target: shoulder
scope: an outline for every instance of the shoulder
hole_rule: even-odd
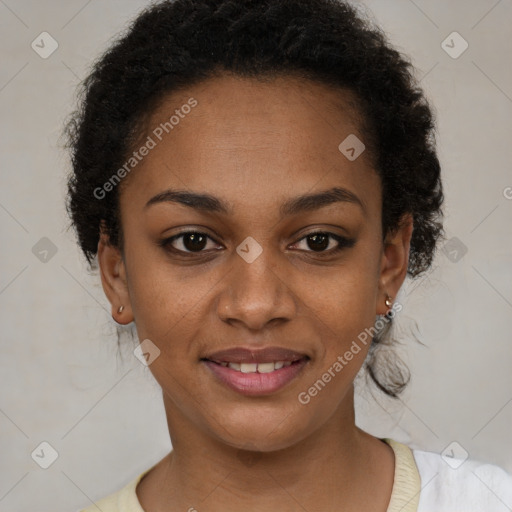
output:
[[[136,489],[137,485],[142,478],[152,468],[149,468],[127,483],[123,488],[95,502],[88,507],[76,512],[98,512],[99,509],[102,512],[144,512],[137,498]]]
[[[88,507],[76,512],[98,512],[99,509],[103,512],[120,512],[119,503],[119,496],[123,490],[120,490],[102,499],[96,501]]]
[[[470,510],[474,512],[503,512],[512,510],[512,475],[500,467],[470,459],[462,459],[414,449],[412,451],[421,480],[421,488],[418,512],[443,512],[444,510],[452,512]]]

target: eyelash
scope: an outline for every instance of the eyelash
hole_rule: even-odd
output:
[[[326,235],[336,241],[338,245],[333,249],[322,251],[307,250],[302,252],[312,253],[320,256],[325,255],[331,256],[338,253],[344,249],[354,247],[356,240],[352,238],[348,238],[326,231],[319,231],[321,230],[311,232],[305,235],[292,245],[294,245],[314,235]],[[185,257],[193,257],[193,255],[200,255],[206,252],[205,250],[197,251],[185,251],[172,247],[172,242],[187,235],[193,234],[202,235],[215,242],[213,238],[203,232],[191,230],[183,232],[163,240],[159,242],[159,245],[167,251],[182,255],[188,255]]]

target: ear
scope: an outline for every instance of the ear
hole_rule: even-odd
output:
[[[388,294],[393,302],[406,276],[409,260],[410,242],[413,229],[413,216],[409,213],[405,213],[401,219],[399,226],[395,232],[389,233],[384,242],[379,280],[379,293],[376,313],[383,316],[389,309],[385,304],[385,300]]]
[[[98,261],[103,289],[111,305],[113,319],[120,324],[127,324],[133,321],[133,315],[128,290],[125,265],[120,250],[111,244],[109,238],[104,229],[103,223],[100,227],[100,239],[98,243]],[[118,310],[122,306],[121,311]]]

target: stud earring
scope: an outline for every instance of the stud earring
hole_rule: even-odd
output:
[[[122,304],[118,309],[118,311],[117,311],[120,315],[124,309],[124,307]]]
[[[388,308],[392,306],[393,302],[392,301],[392,297],[391,297],[388,295],[387,294],[385,301],[385,303]]]

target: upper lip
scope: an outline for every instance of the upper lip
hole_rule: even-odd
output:
[[[280,361],[288,361],[292,362],[309,357],[305,354],[280,347],[270,347],[259,349],[250,349],[243,347],[234,347],[236,348],[227,349],[215,352],[203,358],[215,362],[242,363],[266,363]]]

